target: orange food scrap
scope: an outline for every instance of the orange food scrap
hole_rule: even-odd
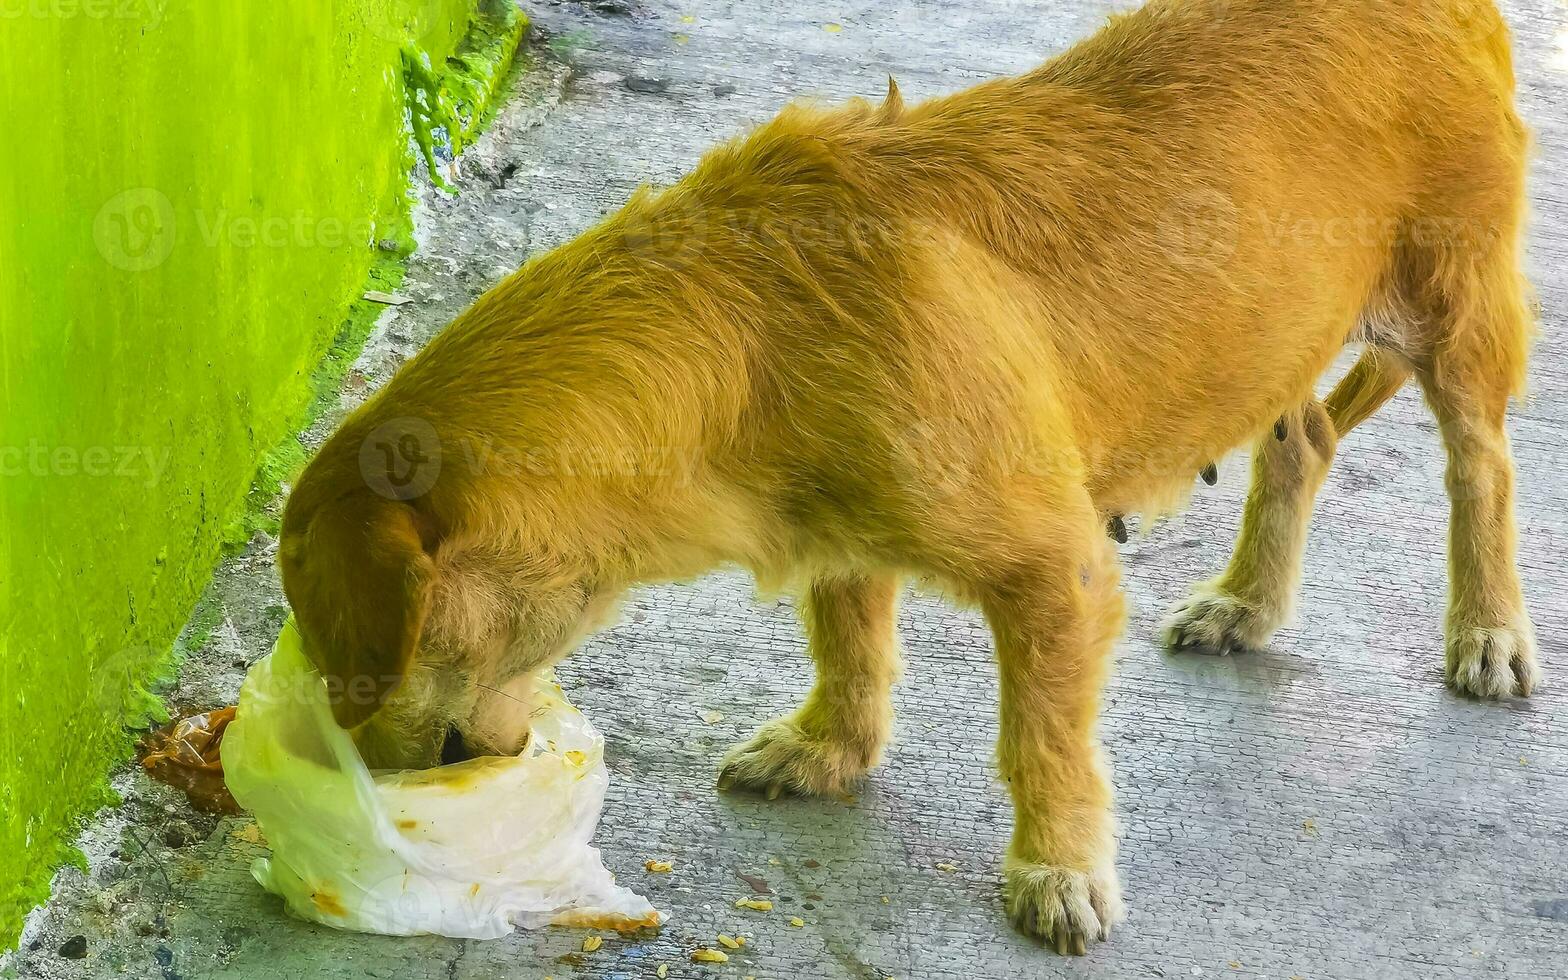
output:
[[[347,915],[347,910],[343,907],[339,898],[329,890],[323,889],[316,889],[311,896],[313,905],[323,914],[338,917],[343,917]]]
[[[231,839],[255,845],[265,845],[265,838],[258,824],[252,822],[237,828],[229,833]]]
[[[224,734],[235,713],[235,708],[227,707],[174,721],[142,737],[137,746],[141,764],[150,776],[184,791],[194,807],[204,813],[237,814],[243,812],[224,784],[221,756],[221,745]]]
[[[603,944],[603,938],[597,935],[593,935],[584,939],[582,945],[583,952],[593,952],[601,948]]]
[[[660,874],[672,872],[674,866],[672,861],[648,860],[645,864],[645,870],[650,873]]]

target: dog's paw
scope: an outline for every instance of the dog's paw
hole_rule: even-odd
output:
[[[744,788],[764,793],[768,799],[775,799],[785,792],[801,795],[835,795],[844,793],[876,763],[880,745],[861,745],[849,740],[836,740],[811,736],[792,715],[776,719],[765,724],[748,740],[731,749],[721,765],[719,789]]]
[[[1083,871],[1020,861],[1010,856],[1005,863],[1005,904],[1010,920],[1022,932],[1037,937],[1063,955],[1084,955],[1089,945],[1109,938],[1113,926],[1122,921],[1124,914],[1116,872],[1110,864],[1088,871]]]
[[[1226,652],[1262,649],[1279,624],[1280,614],[1261,609],[1220,590],[1211,584],[1197,586],[1188,598],[1173,608],[1162,623],[1162,635],[1165,645],[1173,650],[1196,647],[1212,648]]]
[[[1455,626],[1450,628],[1446,646],[1446,679],[1449,686],[1458,693],[1485,699],[1495,699],[1513,696],[1526,697],[1540,684],[1541,672],[1537,662],[1535,640],[1531,628]]]

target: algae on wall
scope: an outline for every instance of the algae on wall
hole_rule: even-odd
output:
[[[128,749],[122,723],[158,708],[148,689],[208,577],[258,464],[301,418],[311,372],[326,351],[377,257],[376,241],[406,239],[408,166],[401,53],[411,47],[443,65],[468,25],[475,0],[111,0],[77,0],[0,9],[0,128],[7,138],[0,170],[0,951],[14,944],[22,913],[45,896],[50,871],[67,858],[77,818],[108,799],[104,774]]]

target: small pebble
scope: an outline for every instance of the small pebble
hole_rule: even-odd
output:
[[[60,946],[58,951],[60,956],[67,959],[78,960],[86,958],[88,950],[87,941],[85,935],[77,935],[70,938]]]
[[[162,838],[164,843],[171,848],[179,849],[187,846],[195,842],[198,836],[195,830],[190,825],[183,823],[174,823],[165,829]]]
[[[626,88],[634,92],[649,94],[661,93],[667,90],[669,85],[669,79],[640,76],[627,76],[623,83]]]

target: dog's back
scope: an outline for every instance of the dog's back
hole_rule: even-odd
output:
[[[1512,250],[1521,204],[1525,133],[1513,111],[1506,29],[1490,4],[1472,2],[1346,2],[1151,3],[1026,76],[995,81],[912,108],[791,109],[753,135],[709,157],[690,182],[715,203],[706,251],[728,265],[749,255],[747,283],[771,282],[760,330],[776,353],[769,381],[803,393],[791,425],[819,411],[822,390],[850,392],[858,403],[949,436],[969,446],[1026,403],[1047,414],[1065,405],[1091,483],[1109,510],[1146,506],[1309,396],[1313,383],[1353,335],[1419,359],[1455,329],[1483,330],[1428,309],[1436,275],[1463,275],[1479,247]],[[1487,341],[1506,355],[1501,370],[1521,380],[1526,339],[1511,323]],[[1499,279],[1503,303],[1521,301],[1523,284]],[[1017,431],[1012,446],[1039,442],[1034,433]],[[865,473],[856,482],[886,485],[885,474]]]

